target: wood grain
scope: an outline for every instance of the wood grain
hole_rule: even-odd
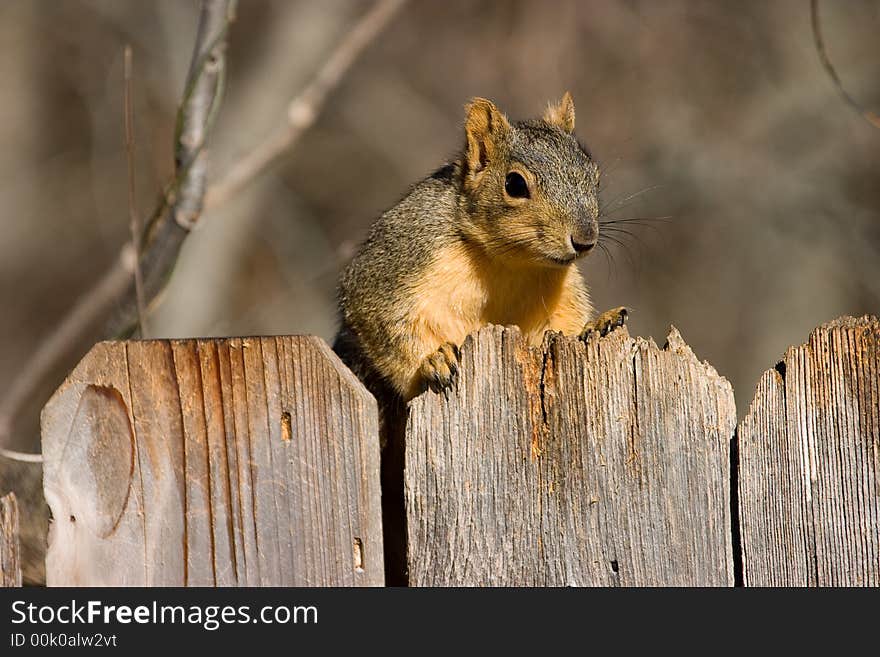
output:
[[[637,585],[733,585],[730,512],[730,444],[737,420],[730,384],[697,358],[673,328],[667,346],[661,350],[650,340],[632,339],[624,328],[604,338],[592,337],[587,341],[548,336],[542,349],[528,348],[515,328],[488,327],[463,344],[460,377],[446,394],[426,393],[411,402],[407,428],[405,478],[409,550],[410,585]]]
[[[762,376],[748,413],[738,428],[738,491],[744,577],[746,586],[880,586],[880,322],[874,317],[842,317],[815,330],[804,345],[789,348],[781,362]]]
[[[54,518],[50,531],[47,574],[48,585],[274,586],[379,585],[384,584],[379,479],[378,423],[375,400],[319,338],[281,337],[111,342],[97,344],[43,409],[44,490]]]
[[[45,566],[46,544],[49,520],[49,510],[45,502],[42,489],[42,463],[21,462],[0,458],[0,498],[10,493],[14,493],[19,519],[18,530],[19,560],[23,586],[36,586],[45,585]]]
[[[20,587],[22,583],[21,558],[19,536],[19,517],[17,501],[14,493],[10,493],[0,498],[0,588],[7,587]]]

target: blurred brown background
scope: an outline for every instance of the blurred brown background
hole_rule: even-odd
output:
[[[171,286],[151,325],[152,337],[313,332],[330,340],[335,330],[335,276],[375,216],[459,148],[463,105],[472,95],[490,96],[514,119],[533,115],[570,88],[577,104],[577,131],[604,167],[605,203],[645,191],[615,213],[619,218],[672,216],[672,220],[638,228],[625,250],[612,244],[612,262],[597,253],[583,264],[598,308],[624,304],[634,308],[630,331],[662,341],[673,322],[695,351],[731,380],[743,415],[761,373],[815,326],[840,314],[880,313],[880,133],[841,101],[819,63],[812,38],[808,3],[801,0],[736,2],[523,0],[499,2],[411,1],[352,67],[311,130],[274,168],[225,206],[206,215],[185,246]],[[182,0],[4,0],[0,5],[0,227],[0,397],[46,334],[115,257],[128,235],[123,117],[122,52],[126,42],[133,46],[138,208],[147,214],[171,171],[173,123],[192,49],[198,4]],[[285,106],[370,3],[354,0],[241,0],[231,36],[228,89],[210,149],[212,171],[221,173],[284,119]],[[849,91],[867,107],[880,108],[880,1],[822,2],[821,13],[828,50]],[[13,445],[27,450],[37,445],[36,413],[45,399],[36,399],[24,420],[16,425]],[[57,383],[82,353],[58,367]]]

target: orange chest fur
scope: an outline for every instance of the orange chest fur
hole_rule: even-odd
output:
[[[588,319],[591,310],[580,274],[574,266],[563,269],[537,268],[529,269],[506,266],[502,263],[493,263],[475,255],[462,245],[454,245],[439,252],[432,263],[413,285],[414,301],[411,312],[411,323],[421,339],[439,343],[450,342],[460,345],[468,334],[488,324],[517,325],[532,344],[539,344],[548,329],[577,334]]]

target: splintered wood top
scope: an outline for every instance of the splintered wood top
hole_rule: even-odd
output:
[[[673,328],[663,350],[649,340],[631,338],[625,328],[584,342],[559,336],[546,340],[542,349],[528,348],[517,329],[490,327],[469,338],[462,349],[460,378],[448,394],[427,393],[412,402],[407,431],[406,476],[410,585],[555,585],[560,586],[733,585],[730,521],[729,448],[737,420],[731,385],[696,357]]]
[[[744,583],[750,586],[880,586],[880,323],[875,317],[842,317],[815,330],[804,345],[789,348],[781,361],[761,377],[752,405],[739,427],[739,516],[742,536]]]

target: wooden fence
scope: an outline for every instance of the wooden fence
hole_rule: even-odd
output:
[[[14,494],[10,493],[0,499],[0,587],[16,587],[22,585],[19,545],[19,523],[17,502]]]
[[[210,340],[105,342],[97,345],[72,373],[42,411],[44,490],[53,516],[46,567],[48,585],[379,585],[383,583],[377,403],[322,341],[312,336]]]
[[[412,402],[405,423],[405,468],[400,469],[402,499],[385,499],[386,527],[406,526],[405,537],[384,537],[386,545],[405,540],[409,585],[880,585],[880,324],[875,317],[843,318],[821,327],[763,376],[748,412],[738,427],[732,387],[707,363],[699,361],[674,328],[663,348],[620,330],[584,341],[549,336],[541,348],[527,347],[517,330],[490,326],[465,341],[458,381],[447,393],[426,393]],[[385,580],[376,402],[322,341],[313,336],[112,342],[97,344],[43,409],[44,490],[53,514],[46,571],[49,585],[382,585]]]
[[[461,385],[447,397],[427,394],[413,403],[407,428],[406,473],[410,583],[417,585],[575,585],[733,585],[729,454],[736,418],[732,388],[710,366],[700,363],[674,330],[664,350],[649,341],[630,338],[625,329],[586,343],[572,339],[548,340],[542,349],[528,349],[517,331],[495,328],[482,331],[464,349]]]
[[[842,318],[813,332],[806,344],[788,349],[783,360],[761,377],[754,400],[737,433],[739,464],[739,513],[745,585],[841,585],[880,586],[880,325],[876,318]]]

